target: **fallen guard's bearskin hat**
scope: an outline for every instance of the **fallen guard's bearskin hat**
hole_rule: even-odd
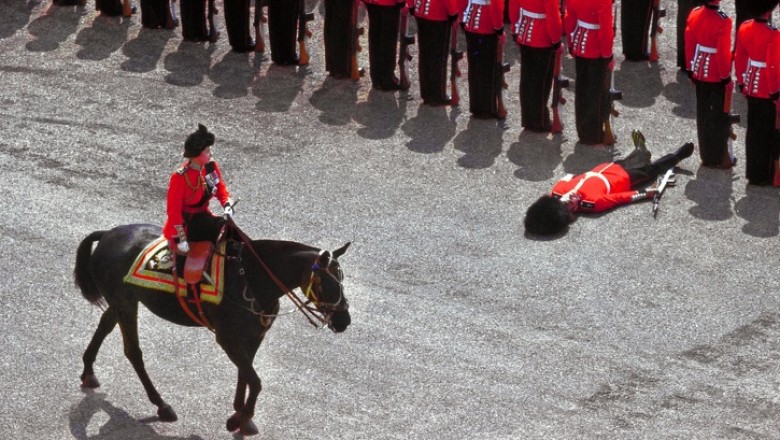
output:
[[[207,128],[203,124],[198,124],[198,130],[187,137],[185,143],[183,156],[186,158],[196,157],[206,148],[213,145],[215,141],[215,137],[213,133],[208,132]]]
[[[776,8],[778,4],[778,0],[751,0],[748,4],[749,12],[752,18],[758,17]]]
[[[529,207],[524,220],[524,225],[527,232],[536,235],[546,235],[546,236],[558,234],[566,228],[570,222],[570,217],[568,208],[559,198],[547,195],[541,197]]]

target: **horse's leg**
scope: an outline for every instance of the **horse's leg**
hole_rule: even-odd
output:
[[[154,386],[145,369],[142,354],[139,343],[137,323],[137,318],[138,302],[127,302],[119,315],[118,320],[123,335],[124,351],[126,356],[132,365],[140,379],[150,401],[159,408],[157,412],[160,421],[167,422],[173,422],[177,420],[177,416],[171,406],[164,402]]]
[[[103,313],[101,317],[100,322],[88,346],[83,355],[84,370],[81,376],[82,386],[90,389],[98,388],[100,384],[94,373],[93,367],[99,350],[103,342],[107,336],[115,327],[117,323],[117,318],[110,306]]]
[[[262,388],[262,383],[253,366],[253,359],[263,337],[254,339],[245,344],[241,339],[222,338],[218,336],[217,341],[231,360],[238,367],[238,380],[234,405],[235,413],[228,419],[227,428],[230,432],[240,429],[241,434],[248,436],[257,434],[259,432],[255,424],[252,420],[258,396]],[[248,396],[244,399],[247,388],[249,392]]]

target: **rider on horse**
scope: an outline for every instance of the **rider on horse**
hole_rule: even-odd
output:
[[[213,161],[211,147],[215,141],[215,135],[209,132],[203,124],[198,124],[198,130],[188,136],[185,142],[183,156],[188,160],[171,175],[167,196],[167,217],[162,233],[168,241],[172,252],[177,251],[186,255],[190,250],[189,242],[203,242],[216,243],[220,231],[225,222],[225,218],[213,215],[209,208],[209,202],[215,195],[221,204],[226,215],[232,215],[233,202],[216,161]]]

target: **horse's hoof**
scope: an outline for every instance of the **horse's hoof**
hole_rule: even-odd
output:
[[[236,412],[227,420],[226,427],[227,431],[229,432],[233,432],[239,429],[241,425],[241,415],[237,412]]]
[[[82,388],[96,389],[96,388],[100,387],[100,383],[99,382],[94,374],[89,374],[82,377]]]
[[[254,422],[250,418],[241,425],[240,433],[245,436],[257,435],[260,432]]]
[[[170,405],[166,404],[158,408],[157,413],[160,421],[165,422],[174,422],[178,420],[178,418],[175,412]]]

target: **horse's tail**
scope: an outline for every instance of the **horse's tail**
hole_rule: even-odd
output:
[[[95,231],[85,238],[80,244],[77,250],[76,257],[76,262],[74,270],[74,280],[76,287],[80,288],[82,294],[89,302],[97,305],[101,303],[102,297],[92,276],[89,270],[89,265],[92,254],[92,246],[94,242],[99,241],[106,231]]]

